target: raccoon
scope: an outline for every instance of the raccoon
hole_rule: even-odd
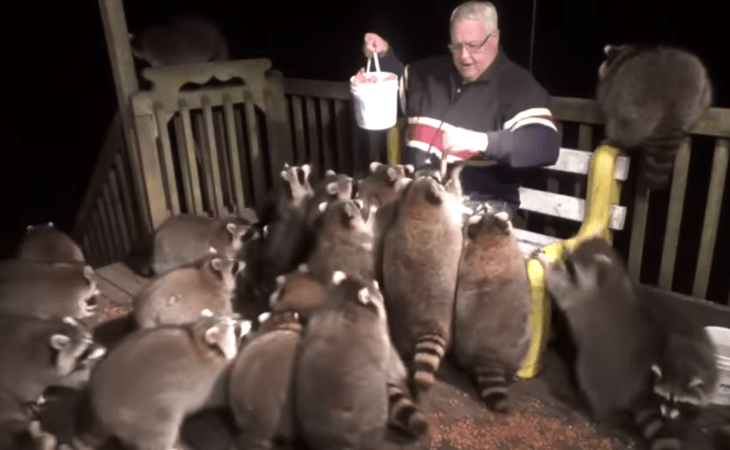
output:
[[[326,171],[324,177],[315,187],[313,195],[308,204],[306,221],[307,227],[311,230],[317,230],[318,222],[322,215],[321,202],[330,202],[335,200],[346,201],[352,199],[355,186],[353,178],[345,174],[338,174],[331,169]]]
[[[203,310],[207,309],[216,314],[233,314],[232,301],[235,289],[237,273],[245,266],[234,259],[228,259],[211,256],[194,266],[178,268],[163,274],[152,281],[135,297],[133,306],[136,323],[141,328],[149,328],[164,324],[181,324],[196,320]]]
[[[235,218],[221,219],[189,214],[181,214],[170,218],[163,222],[154,233],[154,240],[151,267],[154,274],[159,275],[185,265],[191,264],[210,255],[212,247],[216,254],[228,258],[237,258],[251,231],[251,224],[243,218]]]
[[[706,69],[699,57],[687,51],[667,46],[646,46],[626,44],[605,46],[606,60],[600,65],[598,73],[597,99],[606,121],[605,134],[609,144],[625,150],[640,150],[643,167],[641,173],[651,189],[662,189],[669,184],[677,152],[690,131],[712,103],[713,91]]]
[[[130,42],[133,55],[154,67],[202,63],[226,60],[230,57],[227,41],[216,24],[208,18],[195,14],[185,14],[173,18],[167,23],[151,27],[136,35],[130,35]]]
[[[662,331],[638,296],[624,263],[608,242],[598,236],[582,243],[560,263],[550,263],[541,251],[534,254],[544,265],[547,289],[557,305],[565,314],[577,347],[576,372],[580,387],[593,413],[599,421],[621,421],[620,415],[630,415],[641,430],[641,434],[651,450],[680,448],[680,440],[673,435],[673,430],[658,414],[658,408],[651,393],[652,380],[651,367],[661,353]]]
[[[454,316],[454,347],[457,363],[472,373],[481,398],[491,410],[505,413],[507,409],[507,387],[519,369],[529,349],[531,338],[529,319],[531,302],[531,288],[528,277],[526,260],[520,248],[506,212],[497,212],[485,204],[485,209],[471,217],[464,229],[464,247],[459,267]]]
[[[395,165],[383,164],[377,161],[370,164],[370,175],[358,182],[358,190],[355,198],[363,200],[363,216],[369,221],[368,211],[371,205],[378,207],[373,220],[373,256],[377,280],[382,284],[382,244],[385,231],[393,223],[402,191],[408,183],[413,180],[409,176],[414,173],[413,165]]]
[[[263,313],[259,318],[260,327],[255,336],[238,354],[232,366],[229,384],[230,406],[239,428],[239,436],[238,441],[240,449],[261,450],[274,448],[274,442],[280,439],[290,443],[294,438],[293,397],[292,393],[294,370],[297,349],[301,339],[302,326],[295,311],[281,311],[272,313]]]
[[[297,312],[302,322],[306,324],[309,318],[314,311],[325,303],[327,296],[327,285],[316,280],[309,269],[308,265],[302,264],[298,269],[287,274],[277,277],[277,290],[271,295],[269,305],[272,311],[292,311]]]
[[[10,313],[30,316],[42,319],[61,318],[68,316],[78,319],[94,316],[98,308],[96,297],[100,292],[97,283],[96,275],[91,266],[74,263],[59,263],[51,264],[13,259],[0,261],[0,311]]]
[[[237,353],[240,340],[250,329],[251,323],[226,316],[208,315],[183,325],[167,325],[135,332],[116,347],[96,367],[91,377],[85,399],[81,404],[79,414],[79,435],[74,444],[78,448],[98,447],[114,436],[124,443],[142,449],[171,449],[179,439],[179,428],[185,417],[207,407],[223,406],[225,400],[216,396],[225,380],[224,374]]]
[[[372,226],[364,221],[361,211],[362,206],[352,200],[336,200],[328,204],[324,202],[319,205],[323,215],[315,249],[307,263],[313,278],[323,284],[328,283],[335,271],[342,271],[349,277],[354,277],[365,283],[374,280],[373,241]]]
[[[389,323],[395,346],[404,359],[410,363],[411,373],[411,388],[418,393],[428,390],[435,381],[435,374],[450,343],[451,326],[456,288],[458,267],[462,246],[461,194],[458,179],[449,181],[448,188],[429,177],[420,177],[408,184],[403,193],[394,222],[384,236],[383,269],[384,292],[387,302]]]
[[[262,226],[281,218],[286,217],[293,211],[302,211],[306,208],[306,204],[314,193],[311,185],[309,182],[309,177],[311,173],[311,167],[308,163],[300,167],[290,166],[285,163],[283,169],[280,173],[281,178],[275,188],[267,197],[258,214],[259,222]]]
[[[363,283],[338,271],[334,275],[328,290],[328,301],[313,314],[303,336],[296,370],[295,393],[295,412],[302,437],[309,447],[324,450],[348,448],[371,450],[382,448],[388,417],[388,397],[387,390],[389,357],[389,340],[386,315],[381,294],[376,283]]]
[[[62,262],[68,262],[85,263],[85,258],[81,249],[67,234],[55,228],[52,221],[45,225],[28,225],[26,233],[19,243],[16,253],[16,258],[21,260],[30,261],[51,263]]]
[[[26,409],[27,405],[36,405],[42,403],[42,394],[50,387],[65,387],[73,389],[83,389],[88,381],[92,370],[105,353],[106,349],[93,340],[89,332],[81,328],[77,322],[70,318],[45,320],[0,312],[0,448],[6,449],[35,448],[30,444],[36,440],[28,432],[31,419]],[[36,437],[43,443],[49,438],[38,430]],[[12,443],[13,447],[3,447]]]

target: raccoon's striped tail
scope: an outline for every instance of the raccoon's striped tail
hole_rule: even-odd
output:
[[[480,397],[489,409],[495,412],[506,413],[508,407],[507,394],[507,390],[509,383],[506,371],[504,368],[496,364],[480,366],[472,370],[476,386]]]
[[[675,433],[674,427],[667,423],[661,414],[660,409],[655,405],[651,405],[639,410],[634,413],[634,421],[640,431],[641,437],[646,444],[648,450],[682,450],[681,440]]]
[[[389,414],[388,423],[398,429],[405,431],[415,438],[423,436],[427,431],[429,426],[426,416],[401,387],[394,384],[389,383],[387,388],[389,403]]]
[[[434,333],[430,333],[419,336],[416,342],[412,366],[412,381],[414,389],[416,393],[424,392],[430,389],[435,381],[435,374],[439,367],[446,351],[447,343],[446,339],[439,335]]]
[[[681,146],[685,140],[685,136],[681,134],[676,134],[661,138],[654,138],[648,141],[641,150],[641,156],[642,164],[641,173],[646,182],[648,187],[653,190],[658,190],[666,188],[670,183],[677,154]]]

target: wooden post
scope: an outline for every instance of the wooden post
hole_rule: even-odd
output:
[[[130,43],[129,36],[122,0],[98,0],[114,79],[119,109],[122,120],[124,132],[124,137],[127,147],[137,200],[140,208],[139,215],[142,221],[143,233],[153,231],[146,191],[146,185],[143,175],[139,151],[130,104],[130,97],[139,90]]]

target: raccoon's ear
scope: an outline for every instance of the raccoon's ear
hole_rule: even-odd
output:
[[[210,345],[220,342],[221,338],[221,332],[218,326],[214,325],[206,330],[204,335],[206,343]]]
[[[49,220],[48,225],[50,227],[54,227],[54,226],[53,222],[50,222]]]
[[[238,339],[240,339],[247,335],[251,330],[252,329],[252,325],[251,321],[247,320],[242,320],[238,322]]]
[[[689,382],[687,386],[687,388],[691,389],[702,386],[704,385],[704,381],[698,376],[694,376]]]
[[[662,372],[660,367],[656,364],[652,364],[651,367],[652,373],[653,371],[656,376],[660,377],[662,376]]]
[[[226,228],[231,235],[235,236],[235,235],[237,231],[237,226],[235,223],[231,222],[226,225]]]
[[[278,287],[280,287],[285,284],[286,279],[285,275],[280,275],[276,277],[276,282]]]
[[[68,316],[64,317],[63,317],[62,321],[67,324],[75,327],[79,325],[77,321],[72,317]]]
[[[216,254],[219,252],[212,246],[210,247],[209,248],[209,254]]]
[[[50,339],[50,343],[51,347],[59,351],[69,347],[71,343],[71,338],[65,335],[61,334],[53,334]]]
[[[200,315],[206,317],[212,317],[213,315],[212,311],[211,310],[206,308],[201,311]]]
[[[320,213],[324,213],[327,207],[327,202],[321,202],[319,205],[318,210],[319,208]]]
[[[614,47],[610,44],[608,44],[604,46],[604,52],[607,56],[612,49]]]
[[[358,300],[360,303],[365,305],[369,303],[369,296],[368,291],[366,287],[362,287],[364,288],[359,289],[357,294],[358,298]]]
[[[260,325],[261,324],[265,322],[270,318],[271,314],[271,313],[267,311],[260,314],[257,319]]]
[[[333,275],[333,276],[332,280],[334,284],[339,285],[346,277],[345,273],[342,271],[335,271]]]
[[[509,221],[509,215],[507,212],[503,211],[502,211],[495,214],[494,217],[501,221],[506,223],[507,222]]]
[[[33,225],[27,225],[26,230],[27,231],[31,230],[33,227]]]
[[[289,182],[289,175],[287,170],[282,170],[280,173],[281,178],[286,181]]]
[[[369,167],[370,172],[373,173],[381,166],[383,165],[382,163],[377,161],[372,161]]]
[[[412,176],[415,174],[415,169],[414,165],[410,164],[407,164],[403,166],[407,175]]]
[[[305,263],[299,265],[297,270],[301,273],[305,273],[309,271],[309,266]]]
[[[325,189],[327,194],[332,195],[336,195],[338,191],[337,183],[335,182],[331,182],[327,184]]]
[[[473,239],[476,237],[477,231],[480,225],[484,218],[484,216],[480,214],[475,214],[470,216],[466,225],[466,235],[469,239]]]
[[[211,263],[212,268],[218,271],[222,271],[222,261],[220,258],[216,258],[212,260]]]
[[[285,170],[289,168],[290,167],[288,163],[285,162],[283,165],[283,169]]]
[[[328,169],[325,173],[326,176],[332,176],[336,175],[336,172],[334,170],[330,169]]]

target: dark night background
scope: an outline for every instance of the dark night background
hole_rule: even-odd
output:
[[[14,16],[6,15],[3,85],[5,114],[1,123],[3,158],[0,246],[5,257],[28,224],[52,221],[60,228],[69,231],[117,103],[98,4],[93,0],[66,2],[17,2]],[[388,40],[404,62],[447,51],[449,14],[461,1],[432,2],[370,0],[358,2],[322,3],[237,2],[233,0],[184,1],[164,0],[124,0],[129,32],[136,32],[177,12],[198,11],[209,15],[218,22],[228,40],[233,59],[267,57],[288,77],[344,81],[366,62],[360,50],[364,32],[376,31]],[[533,68],[534,77],[554,96],[592,97],[605,43],[660,42],[681,46],[698,54],[706,62],[715,85],[715,106],[730,107],[730,93],[718,82],[730,75],[726,62],[726,16],[706,1],[682,3],[683,7],[670,7],[668,2],[648,1],[538,0],[537,8]],[[533,0],[497,1],[502,45],[509,57],[528,68]]]

